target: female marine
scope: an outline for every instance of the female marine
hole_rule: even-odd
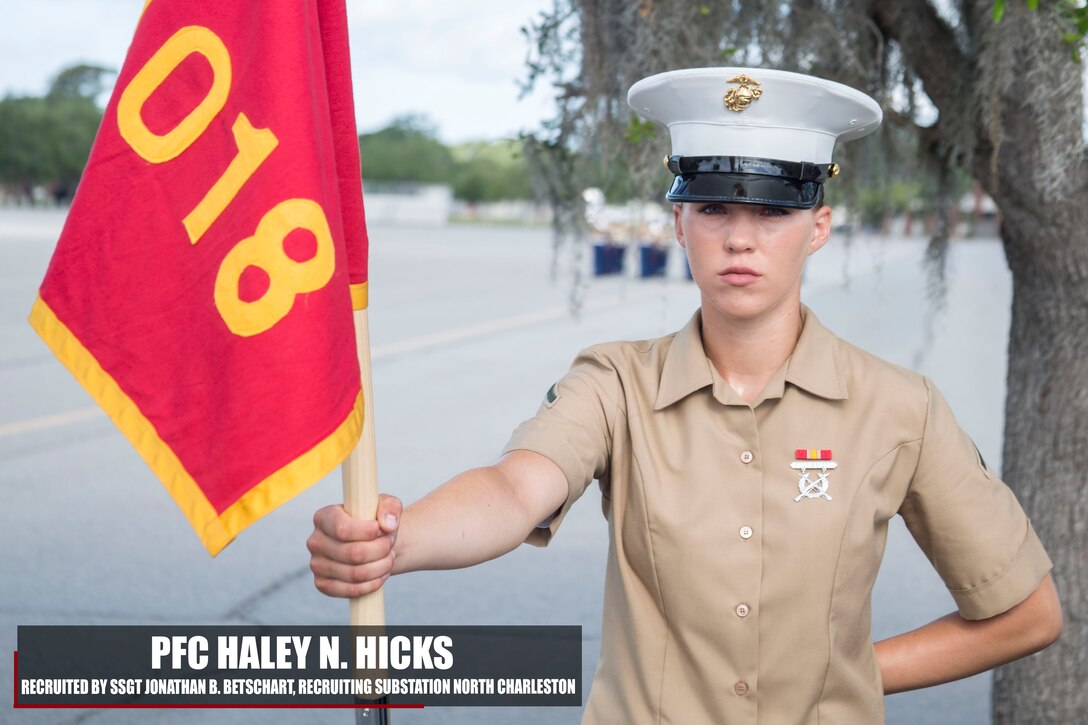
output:
[[[645,79],[630,89],[629,102],[637,113],[668,126],[676,239],[685,251],[702,300],[686,327],[661,339],[600,344],[581,352],[567,374],[551,388],[537,414],[517,428],[498,463],[460,474],[402,512],[400,501],[384,496],[375,521],[353,520],[337,505],[319,510],[309,544],[316,587],[331,596],[357,596],[379,587],[392,572],[469,566],[501,555],[524,541],[545,545],[569,509],[594,479],[600,481],[610,535],[600,662],[583,723],[874,723],[883,721],[883,694],[932,685],[974,674],[1048,646],[1061,632],[1061,612],[1049,573],[1051,563],[1013,494],[985,464],[932,383],[835,338],[799,300],[804,262],[828,241],[832,212],[823,203],[823,184],[836,175],[834,146],[874,131],[882,119],[879,105],[857,90],[809,76],[761,69],[713,68],[670,72]],[[888,520],[898,512],[949,588],[959,610],[916,630],[872,644],[869,597],[884,549]]]

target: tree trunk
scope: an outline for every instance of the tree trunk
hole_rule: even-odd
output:
[[[1029,13],[1020,7],[999,39],[1013,72],[1001,95],[997,159],[976,158],[976,175],[984,175],[986,167],[998,170],[986,183],[1004,214],[1001,234],[1013,279],[1012,319],[1009,343],[1003,475],[1020,499],[1055,564],[1052,573],[1064,608],[1065,631],[1055,646],[995,671],[992,711],[995,725],[1085,722],[1088,717],[1088,397],[1088,177],[1082,128],[1083,100],[1080,77],[1083,69],[1071,61],[1069,49],[1060,44],[1061,25],[1045,12]]]
[[[1079,723],[1088,718],[1088,480],[1088,291],[1088,282],[1070,280],[1066,256],[1043,251],[1077,246],[1082,270],[1088,245],[1088,215],[1081,204],[1079,224],[1041,230],[1031,215],[1002,203],[1005,214],[1002,236],[1013,272],[1014,292],[1009,348],[1003,475],[1020,499],[1054,562],[1053,576],[1064,608],[1065,630],[1057,644],[1038,654],[996,670],[993,695],[994,724]]]
[[[875,21],[887,35],[894,37],[940,111],[938,126],[945,148],[965,151],[968,169],[999,205],[1002,221],[1001,234],[1013,279],[1012,319],[1009,340],[1003,478],[1017,494],[1054,562],[1053,574],[1064,610],[1065,629],[1056,646],[995,671],[992,708],[995,725],[1087,722],[1088,716],[1088,308],[1088,164],[1084,158],[1082,70],[1060,40],[1066,28],[1053,3],[1040,3],[1038,11],[1029,11],[1024,2],[1008,2],[1005,20],[995,25],[989,0],[963,3],[969,36],[960,58],[949,33],[926,31],[943,24],[927,0],[903,0],[895,3],[874,2],[870,7]],[[963,118],[974,124],[971,134],[962,134]],[[974,139],[973,149],[958,148],[968,135]],[[933,38],[941,38],[940,52],[933,52]]]

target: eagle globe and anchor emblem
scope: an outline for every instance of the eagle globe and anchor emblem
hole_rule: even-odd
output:
[[[727,83],[740,83],[739,87],[730,88],[723,97],[723,102],[726,109],[735,112],[743,112],[755,101],[759,99],[763,92],[761,84],[751,77],[743,74],[730,79]]]
[[[836,468],[838,464],[831,460],[832,452],[828,449],[797,449],[795,453],[796,460],[790,464],[791,468],[799,472],[798,490],[799,494],[794,498],[794,502],[799,502],[803,499],[813,499],[824,498],[829,501],[834,500],[827,492],[829,485],[828,477],[830,471]]]

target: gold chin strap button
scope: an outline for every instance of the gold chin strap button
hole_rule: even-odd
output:
[[[669,156],[666,155],[663,159],[663,164],[665,168],[669,168]]]
[[[831,163],[828,168],[828,178],[834,178],[839,174],[840,170],[840,166],[836,163]]]

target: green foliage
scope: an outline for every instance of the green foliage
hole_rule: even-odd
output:
[[[630,118],[625,135],[627,141],[631,143],[638,143],[644,140],[655,138],[657,133],[656,126],[653,122],[641,119],[633,114]]]
[[[1060,6],[1063,14],[1070,23],[1071,30],[1063,35],[1063,41],[1071,47],[1075,59],[1080,63],[1081,53],[1088,44],[1088,4],[1079,3],[1074,0],[1061,0]]]
[[[916,213],[927,211],[921,198],[923,187],[919,182],[905,181],[893,181],[886,190],[868,186],[858,191],[857,208],[863,225],[870,227],[878,227],[890,216],[912,212]]]
[[[103,115],[91,99],[78,97],[7,97],[0,101],[0,183],[24,187],[39,184],[60,184],[73,186],[78,182]]]
[[[80,64],[63,69],[53,80],[47,94],[47,98],[81,98],[93,100],[103,93],[108,87],[106,77],[112,75],[115,71],[103,67]]]
[[[0,184],[22,189],[37,185],[75,187],[80,177],[103,114],[93,100],[104,91],[104,78],[111,71],[81,64],[61,71],[45,97],[8,97],[0,100]],[[424,116],[409,115],[396,118],[388,127],[359,137],[360,149],[367,181],[406,181],[449,184],[458,198],[476,202],[509,199],[529,199],[532,195],[531,181],[519,141],[477,142],[450,149],[437,139],[435,126]]]
[[[494,201],[512,199],[529,199],[532,195],[531,182],[520,142],[504,140],[496,142],[475,142],[463,144],[454,148],[455,171],[452,181],[454,197],[470,202]]]
[[[585,160],[585,186],[601,189],[608,203],[619,204],[634,199],[642,199],[644,195],[633,178],[628,167],[614,161],[609,163],[598,157]],[[659,173],[653,175],[657,182],[654,188],[655,197],[661,200],[673,177],[659,162],[656,167]]]
[[[449,183],[453,176],[454,162],[449,149],[438,140],[433,125],[424,117],[417,115],[407,115],[396,118],[389,126],[374,133],[359,136],[360,151],[365,179],[372,181],[411,181],[431,183]]]
[[[1081,52],[1088,41],[1088,5],[1080,0],[1052,0],[1068,23],[1069,30],[1062,35],[1062,39],[1070,48],[1075,60],[1079,63],[1081,59]],[[1004,17],[1006,9],[1006,0],[995,0],[993,10],[993,22],[1001,22]],[[1039,0],[1025,0],[1028,10],[1037,11],[1039,4]]]
[[[96,66],[78,65],[61,70],[45,97],[6,97],[0,101],[0,184],[24,188],[35,185],[52,185],[73,187],[78,183],[103,115],[94,100],[106,89],[106,77],[114,71]]]
[[[522,153],[520,142],[508,141],[466,143],[451,149],[438,140],[433,124],[423,116],[411,115],[396,118],[388,127],[359,137],[364,178],[368,181],[450,184],[456,197],[471,202],[530,198],[532,194],[531,182]]]

